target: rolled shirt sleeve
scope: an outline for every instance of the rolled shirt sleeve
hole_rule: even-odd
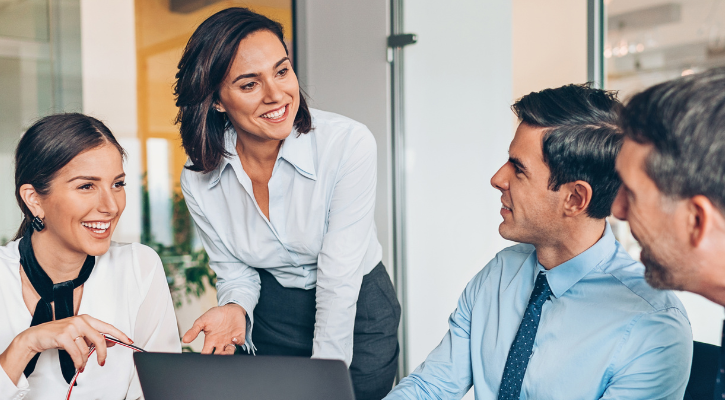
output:
[[[408,376],[402,380],[384,400],[423,399],[458,399],[463,397],[473,385],[471,350],[471,330],[474,304],[481,287],[491,269],[490,265],[496,263],[498,259],[494,259],[469,282],[458,300],[457,307],[449,317],[449,329],[441,342],[427,357],[425,361]]]
[[[237,259],[228,251],[218,235],[201,210],[189,188],[187,177],[188,170],[183,172],[181,179],[181,187],[187,206],[196,226],[198,235],[209,258],[209,265],[216,274],[217,278],[216,284],[218,305],[222,306],[231,303],[239,304],[246,312],[247,322],[245,338],[245,343],[241,346],[249,352],[255,350],[252,340],[252,332],[254,320],[253,313],[259,299],[261,282],[257,271]]]
[[[24,374],[21,374],[20,380],[19,380],[17,385],[13,383],[9,376],[7,374],[4,369],[0,368],[0,399],[5,400],[21,400],[25,398],[30,391],[29,384]]]
[[[361,124],[349,133],[349,144],[339,170],[330,203],[328,226],[318,258],[317,271],[316,302],[317,307],[315,329],[313,343],[313,358],[341,359],[349,366],[352,360],[353,334],[357,301],[364,272],[364,262],[371,240],[377,240],[374,223],[377,170],[377,150],[375,140],[371,132]]]

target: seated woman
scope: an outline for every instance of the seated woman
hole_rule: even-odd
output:
[[[81,372],[72,393],[72,399],[137,399],[143,397],[130,350],[122,346],[111,347],[102,334],[107,334],[149,351],[180,352],[179,336],[172,301],[160,259],[153,250],[140,244],[118,244],[110,241],[126,203],[123,161],[125,152],[105,125],[96,119],[80,114],[61,114],[43,118],[33,125],[20,140],[15,155],[15,195],[25,217],[15,239],[0,250],[0,399],[42,399],[59,398],[67,392],[77,370]],[[95,346],[97,363],[89,360],[90,346]]]

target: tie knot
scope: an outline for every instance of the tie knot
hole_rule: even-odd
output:
[[[534,286],[530,299],[529,304],[533,304],[537,307],[542,307],[544,303],[548,300],[552,293],[551,289],[546,278],[546,273],[540,272],[537,277]]]

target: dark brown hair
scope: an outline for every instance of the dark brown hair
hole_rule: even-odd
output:
[[[213,107],[218,100],[218,91],[230,68],[237,51],[240,41],[252,33],[262,30],[267,30],[277,36],[287,52],[287,48],[283,40],[283,29],[281,24],[248,9],[236,7],[223,10],[206,19],[195,31],[187,44],[178,66],[174,88],[176,99],[176,105],[179,109],[175,122],[179,124],[183,147],[193,164],[185,167],[193,171],[209,172],[217,168],[223,158],[230,155],[225,149],[224,131],[229,127],[229,122],[225,115],[216,111]],[[308,133],[312,128],[311,116],[303,93],[300,90],[300,105],[293,124],[299,134]]]
[[[58,172],[74,158],[81,153],[98,147],[106,143],[114,145],[125,159],[126,154],[109,129],[100,121],[92,117],[77,113],[68,113],[47,116],[34,123],[24,134],[20,140],[15,152],[15,194],[17,202],[24,216],[23,220],[15,236],[14,240],[18,239],[24,235],[34,217],[20,195],[20,187],[25,184],[31,184],[39,195],[47,195],[50,190],[50,185]]]
[[[595,88],[590,83],[578,85],[572,84],[553,89],[547,89],[524,96],[511,107],[521,122],[534,127],[547,129],[543,137],[542,150],[544,160],[550,170],[549,188],[554,191],[558,191],[561,185],[578,180],[586,181],[591,185],[593,193],[591,201],[586,211],[588,216],[595,219],[602,219],[610,215],[612,205],[620,187],[621,181],[615,169],[615,161],[622,144],[618,120],[622,106],[616,97],[616,93]]]

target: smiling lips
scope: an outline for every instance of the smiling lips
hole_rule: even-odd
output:
[[[284,116],[286,112],[288,106],[286,105],[276,110],[272,111],[271,111],[262,115],[261,116],[261,117],[266,119],[275,120],[280,118]]]
[[[81,222],[81,226],[82,225],[93,232],[98,234],[102,234],[106,232],[112,223],[108,222]]]

